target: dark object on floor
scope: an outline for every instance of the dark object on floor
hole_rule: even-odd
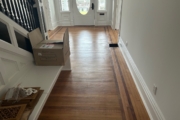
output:
[[[115,44],[109,44],[109,47],[119,47],[118,44],[114,43]]]

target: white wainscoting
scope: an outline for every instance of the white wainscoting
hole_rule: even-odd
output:
[[[30,69],[33,64],[33,58],[32,54],[26,51],[16,47],[11,44],[5,42],[1,40],[0,41],[0,91],[1,91],[0,95],[4,94],[4,93],[7,89],[8,88],[15,83]]]
[[[95,18],[95,26],[102,26],[111,25],[111,23],[109,19],[108,18],[108,13],[106,12],[97,12]],[[105,15],[99,15],[103,13]]]
[[[72,13],[70,12],[60,12],[60,26],[73,26],[74,25],[72,17]]]
[[[120,49],[123,54],[124,57],[130,71],[135,83],[138,90],[138,92],[139,92],[144,104],[149,115],[151,120],[165,120],[165,119],[162,113],[153,97],[150,91],[145,82],[145,81],[137,67],[128,50],[126,47],[126,46],[123,41],[122,38],[120,38],[119,43]]]

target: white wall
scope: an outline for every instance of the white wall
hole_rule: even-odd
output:
[[[117,9],[116,7],[116,13],[115,13],[117,17],[116,16],[116,20],[115,29],[117,29],[118,30],[120,26],[120,21],[121,17],[120,19],[121,15],[121,10],[122,4],[122,0],[117,0],[117,7],[116,5]]]
[[[120,19],[121,15],[122,1],[123,0],[111,0],[112,4],[112,21],[111,25],[112,29],[114,29],[119,30],[120,26],[120,21],[121,17]]]
[[[49,0],[43,0],[44,12],[46,14],[44,14],[46,21],[46,26],[47,30],[50,30],[52,26],[51,21],[50,11],[49,4]]]
[[[56,4],[59,4],[59,0],[45,0],[43,1],[45,8],[44,6],[45,10],[46,13],[44,14],[46,14],[47,26],[49,30],[53,30],[57,27],[59,26],[59,15],[58,10],[56,6],[59,6]]]
[[[153,98],[157,104],[157,108],[161,108],[159,112],[163,114],[161,118],[165,117],[166,120],[180,120],[179,112],[180,108],[180,95],[179,93],[180,89],[179,84],[180,86],[180,53],[179,55],[180,47],[180,13],[179,15],[180,7],[180,0],[160,0],[156,1],[150,0],[124,0],[123,3],[121,30],[121,37],[124,42],[128,42],[127,48],[141,74],[144,79],[143,79],[147,86]],[[156,84],[158,88],[157,94],[153,96],[153,85]]]
[[[115,11],[115,0],[112,0],[112,11],[111,18],[112,16],[111,21],[111,25],[112,29],[115,29],[115,15],[116,15],[114,11]]]

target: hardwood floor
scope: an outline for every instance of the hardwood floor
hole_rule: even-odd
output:
[[[119,34],[118,30],[113,30],[110,26],[106,26],[108,27],[105,27],[106,34],[109,35],[110,39],[109,43],[114,43],[112,44],[118,43],[118,38]]]
[[[49,38],[52,38],[53,36],[54,35],[61,30],[62,27],[57,27],[56,29],[48,31]]]
[[[114,34],[108,32],[106,27],[69,27],[70,39],[71,56],[72,71],[61,72],[57,81],[44,107],[40,116],[39,115],[39,120],[149,120],[149,117],[145,109],[141,99],[132,78],[122,55],[119,48],[109,48],[109,42],[114,41],[115,37]],[[62,34],[66,28],[63,28],[56,34],[50,39],[62,39]]]

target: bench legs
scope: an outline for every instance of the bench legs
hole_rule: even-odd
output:
[[[64,65],[62,71],[71,71],[71,67],[70,56],[66,62],[65,67]]]

